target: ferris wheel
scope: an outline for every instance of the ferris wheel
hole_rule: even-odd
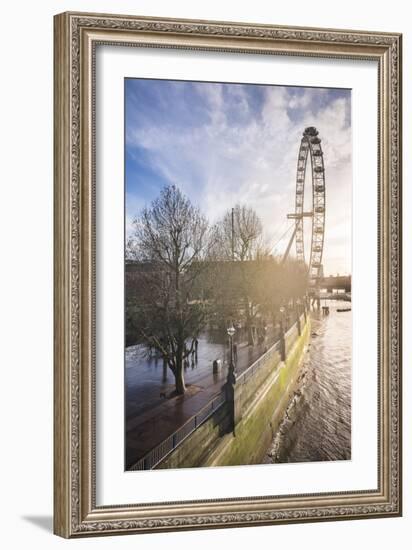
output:
[[[315,127],[309,127],[304,130],[299,149],[297,166],[296,181],[295,212],[287,215],[287,219],[292,219],[296,221],[293,233],[284,256],[284,261],[289,253],[293,240],[295,240],[297,260],[305,264],[304,218],[312,219],[311,230],[310,257],[308,265],[309,283],[315,284],[318,277],[322,276],[322,260],[325,230],[325,173],[321,140]],[[312,209],[304,212],[304,198],[306,173],[308,169],[308,159],[310,155],[312,194]]]

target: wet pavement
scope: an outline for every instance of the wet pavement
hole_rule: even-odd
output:
[[[125,361],[125,397],[126,469],[183,425],[189,418],[193,416],[215,396],[220,393],[222,387],[226,380],[228,364],[227,359],[229,354],[228,346],[209,341],[205,334],[199,338],[197,361],[194,356],[185,370],[186,393],[182,396],[174,396],[174,375],[168,367],[164,368],[162,360],[145,356],[143,347],[138,345],[126,348]],[[249,347],[246,342],[238,344],[238,356],[235,370],[240,374],[262,355],[267,347],[271,346],[275,341],[275,330],[269,326],[265,343]],[[222,359],[222,368],[218,374],[213,374],[213,363],[215,359]]]

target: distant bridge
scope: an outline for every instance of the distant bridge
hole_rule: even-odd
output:
[[[339,276],[319,277],[317,280],[317,285],[320,289],[324,289],[329,292],[333,292],[335,290],[342,290],[345,292],[351,292],[351,275],[347,276]]]

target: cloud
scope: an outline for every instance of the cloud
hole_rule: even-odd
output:
[[[159,175],[160,188],[164,181],[177,184],[206,215],[212,222],[220,218],[226,210],[238,202],[247,204],[257,211],[273,244],[278,238],[276,229],[294,209],[297,154],[302,132],[306,126],[316,126],[322,139],[327,181],[327,208],[324,265],[325,272],[350,272],[351,240],[350,228],[351,206],[351,157],[350,92],[306,88],[179,82],[174,82],[172,92],[168,81],[152,81],[152,102],[146,110],[147,101],[136,101],[135,94],[139,92],[139,80],[133,80],[133,84],[127,94],[135,99],[127,103],[126,139],[128,153],[138,152],[143,159],[143,174],[146,169]],[[126,174],[128,187],[127,210],[129,216],[143,202],[149,202],[154,196],[139,197],[139,188],[129,191],[138,173],[131,170]],[[154,195],[159,192],[154,183]],[[152,116],[154,102],[157,108]],[[305,183],[310,190],[310,180]]]

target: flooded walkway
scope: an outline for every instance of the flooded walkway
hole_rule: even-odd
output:
[[[169,368],[163,368],[163,361],[145,357],[143,347],[138,345],[126,348],[125,365],[125,420],[126,442],[126,466],[129,467],[175,431],[219,393],[227,378],[227,368],[228,346],[209,342],[205,334],[199,340],[197,361],[191,361],[185,371],[185,379],[187,390],[184,396],[172,396],[175,387],[173,374]],[[237,374],[240,374],[264,353],[265,349],[275,342],[275,330],[269,326],[266,344],[249,346],[245,343],[238,344],[238,359],[236,365]],[[222,370],[217,374],[213,374],[212,364],[215,359],[222,359]]]

